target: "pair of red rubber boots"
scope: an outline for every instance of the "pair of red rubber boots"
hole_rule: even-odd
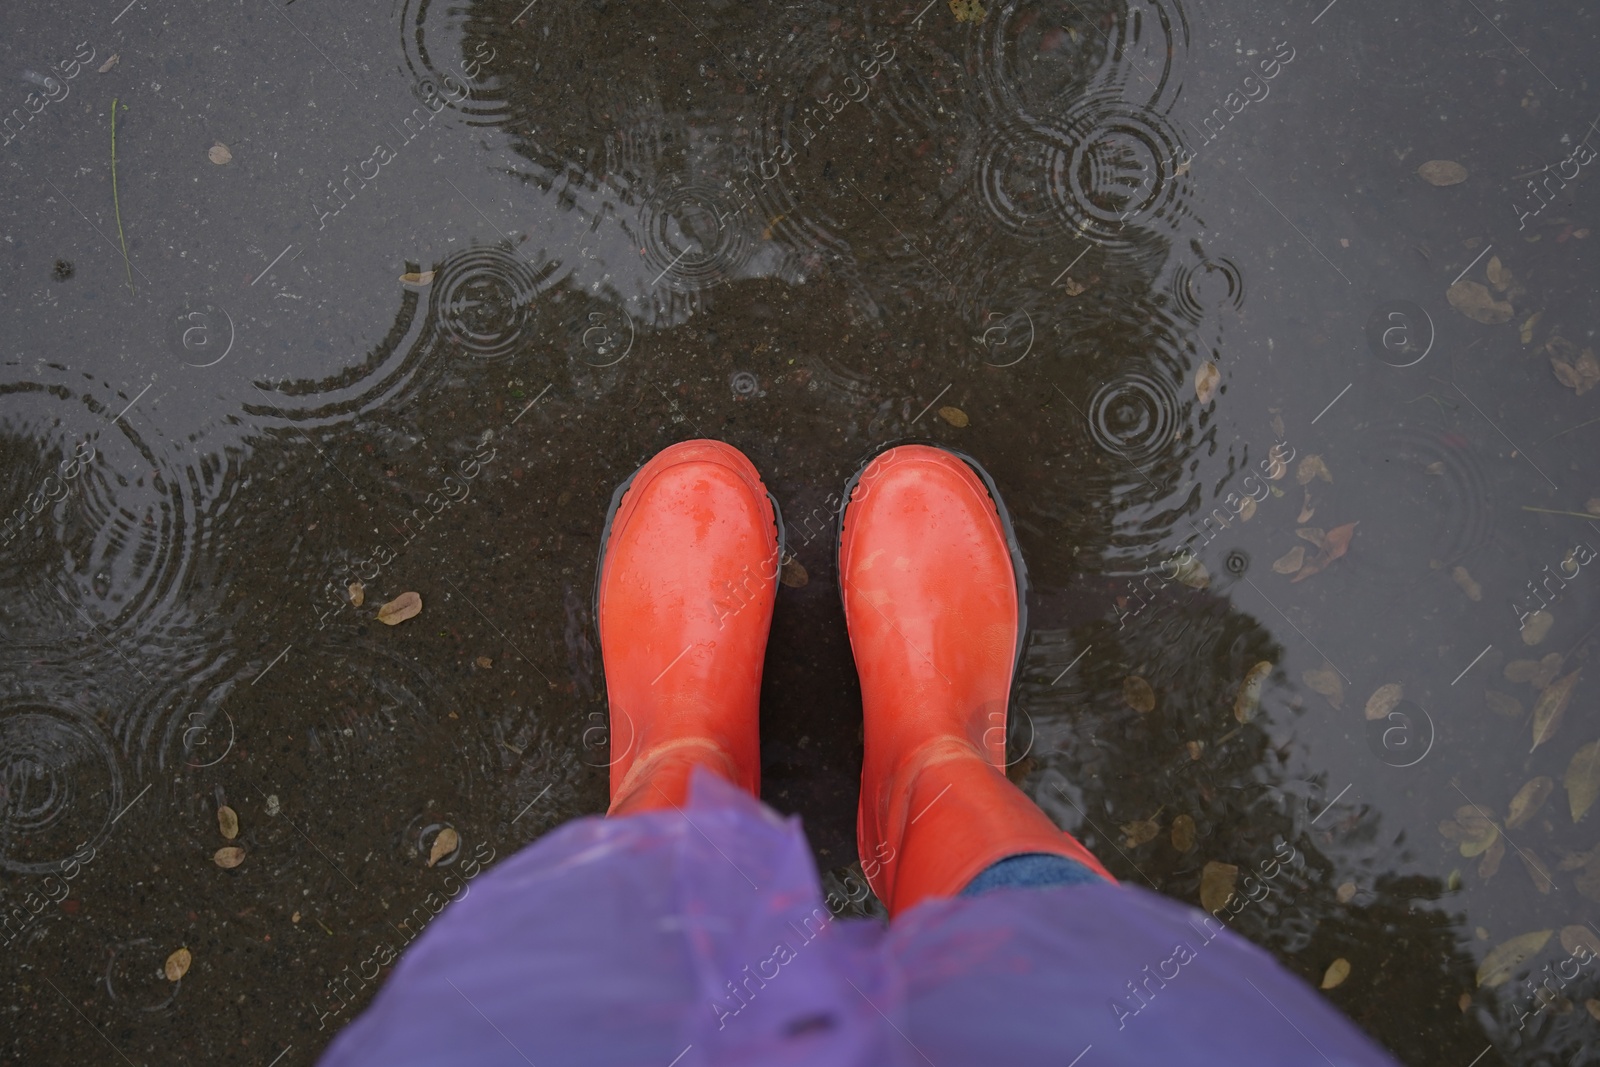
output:
[[[860,679],[865,721],[857,845],[872,888],[893,915],[929,897],[954,896],[984,868],[1008,856],[1033,852],[1067,856],[1110,878],[1083,845],[1062,831],[1004,776],[1006,715],[1022,625],[1018,573],[1000,505],[974,467],[953,453],[920,444],[881,451],[847,489],[838,559],[846,622]],[[750,459],[726,443],[698,439],[673,445],[652,458],[617,491],[599,567],[598,620],[611,717],[611,816],[684,805],[691,771],[700,765],[759,797],[758,699],[780,565],[778,519],[770,497]]]

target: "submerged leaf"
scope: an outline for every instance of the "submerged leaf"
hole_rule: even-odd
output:
[[[790,556],[781,566],[779,580],[784,586],[792,588],[804,587],[809,581],[809,574],[796,557]]]
[[[166,979],[175,982],[182,978],[189,968],[192,961],[192,955],[186,947],[181,947],[169,955],[163,968]]]
[[[1292,574],[1298,572],[1303,565],[1305,553],[1304,547],[1298,545],[1272,564],[1272,569],[1278,574]]]
[[[1268,661],[1259,661],[1247,672],[1234,700],[1233,710],[1236,720],[1241,723],[1248,722],[1254,715],[1259,706],[1261,688],[1272,671],[1273,665]]]
[[[1580,673],[1581,668],[1548,686],[1541,694],[1533,710],[1533,744],[1530,752],[1549,739],[1560,725],[1570,698],[1572,690]]]
[[[1202,404],[1209,403],[1213,398],[1217,390],[1221,377],[1220,372],[1214,363],[1208,360],[1202,362],[1196,370],[1195,385],[1198,402]]]
[[[969,425],[970,420],[968,415],[960,408],[953,406],[943,406],[938,409],[938,416],[954,427],[963,428]]]
[[[1208,570],[1198,558],[1190,556],[1176,567],[1174,576],[1180,583],[1197,590],[1203,590],[1209,587],[1210,580]]]
[[[421,286],[430,284],[435,276],[436,271],[430,270],[423,272],[410,272],[402,274],[399,279],[403,284]]]
[[[1156,699],[1153,689],[1145,679],[1137,676],[1129,676],[1124,679],[1123,690],[1124,701],[1137,712],[1146,713],[1153,711],[1156,705]]]
[[[949,6],[957,21],[977,23],[982,21],[986,14],[986,10],[978,0],[949,0]]]
[[[1200,896],[1202,908],[1213,914],[1226,906],[1233,894],[1238,874],[1238,866],[1210,860],[1204,867],[1201,875]]]
[[[380,608],[377,617],[380,622],[393,626],[414,617],[422,611],[422,602],[419,594],[409,590]]]
[[[1545,638],[1553,624],[1554,620],[1553,615],[1546,610],[1541,609],[1528,616],[1521,629],[1521,638],[1524,644],[1531,647],[1540,644]]]
[[[1365,707],[1365,719],[1370,720],[1378,720],[1386,718],[1403,697],[1403,689],[1399,683],[1388,683],[1379,687],[1368,700]]]
[[[1145,844],[1159,836],[1161,829],[1160,824],[1153,819],[1148,820],[1139,820],[1119,827],[1126,836],[1124,843],[1125,847],[1137,847]]]
[[[1325,664],[1323,668],[1306,670],[1302,674],[1302,681],[1312,689],[1327,698],[1334,708],[1342,708],[1343,692],[1342,678],[1330,664]]]
[[[1538,812],[1553,790],[1555,781],[1547,776],[1539,776],[1526,783],[1511,801],[1505,825],[1507,829],[1513,829],[1528,821]]]
[[[1173,846],[1181,852],[1188,852],[1195,846],[1196,828],[1195,820],[1190,816],[1186,814],[1175,817],[1170,836]]]
[[[213,862],[218,866],[225,869],[235,868],[241,864],[245,857],[245,850],[236,846],[225,846],[217,850],[213,856]]]
[[[1506,852],[1505,839],[1498,836],[1483,854],[1480,860],[1478,871],[1480,878],[1486,881],[1490,879],[1497,873]]]
[[[1569,806],[1574,822],[1579,821],[1600,795],[1600,740],[1580,747],[1569,762],[1563,782],[1569,798]]]
[[[456,830],[446,825],[435,837],[431,846],[427,866],[432,867],[458,849],[459,845],[459,836]]]
[[[1491,950],[1479,966],[1476,977],[1477,985],[1494,987],[1502,984],[1511,978],[1516,968],[1524,961],[1542,949],[1552,935],[1552,931],[1548,929],[1524,934],[1512,938]]]
[[[1301,460],[1297,468],[1296,479],[1300,485],[1305,486],[1315,478],[1319,477],[1328,482],[1332,483],[1331,473],[1320,455],[1308,455]]]
[[[1513,282],[1513,278],[1509,269],[1505,267],[1498,256],[1491,256],[1486,265],[1486,275],[1491,284],[1497,291],[1504,292],[1510,288]]]
[[[1465,181],[1468,176],[1466,168],[1457,162],[1446,160],[1431,160],[1422,164],[1417,171],[1418,176],[1430,184],[1439,187],[1455,185]]]
[[[1511,303],[1497,300],[1487,287],[1479,283],[1463,279],[1454,283],[1447,291],[1446,296],[1451,306],[1464,315],[1478,322],[1486,324],[1497,324],[1506,322],[1513,316],[1514,309]]]
[[[1523,708],[1519,701],[1509,695],[1486,689],[1484,693],[1486,703],[1490,709],[1498,714],[1517,719],[1523,712]]]
[[[347,592],[352,605],[359,608],[364,602],[364,583],[357,581],[349,584],[347,588]]]
[[[1351,971],[1351,966],[1347,959],[1341,957],[1328,966],[1319,987],[1324,990],[1335,988],[1346,980]]]
[[[229,149],[221,143],[217,142],[209,149],[207,154],[209,159],[213,164],[220,165],[224,165],[230,162],[233,158]]]
[[[232,840],[236,838],[239,830],[239,824],[236,812],[230,806],[222,805],[217,810],[217,815],[220,832],[225,839]]]
[[[1482,589],[1478,582],[1474,580],[1465,567],[1458,565],[1451,570],[1451,579],[1460,587],[1470,600],[1477,602],[1482,600]]]

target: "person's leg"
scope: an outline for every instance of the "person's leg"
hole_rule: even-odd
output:
[[[1014,552],[1001,506],[972,465],[950,452],[913,444],[882,452],[862,472],[848,494],[839,547],[841,593],[863,695],[864,753],[857,844],[872,886],[893,915],[928,897],[953,896],[998,861],[1032,852],[1067,857],[1108,881],[1112,877],[1082,845],[1056,825],[1003,775],[1007,704],[1022,631],[1021,561]]]
[[[779,554],[776,512],[756,469],[740,451],[721,442],[694,439],[668,447],[640,468],[616,493],[599,565],[597,616],[611,721],[610,816],[684,805],[691,769],[701,765],[754,795],[759,795],[758,701],[764,655],[775,599]]]
[[[1008,857],[988,866],[962,889],[959,895],[965,897],[977,896],[996,889],[1011,888],[1042,888],[1071,885],[1103,883],[1106,879],[1082,863],[1063,856],[1044,853],[1025,853]]]

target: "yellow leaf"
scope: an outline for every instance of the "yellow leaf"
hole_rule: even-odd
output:
[[[192,961],[192,955],[187,948],[181,947],[169,955],[164,965],[164,972],[167,980],[175,982],[182,978],[189,968]]]
[[[1333,479],[1330,472],[1325,463],[1319,455],[1308,455],[1301,460],[1297,468],[1296,477],[1298,484],[1305,486],[1315,478],[1319,477],[1326,481],[1331,483]]]
[[[1524,644],[1531,647],[1542,642],[1553,624],[1554,620],[1553,616],[1547,610],[1539,610],[1527,617],[1521,630],[1521,637]]]
[[[1233,708],[1235,719],[1241,723],[1250,721],[1258,708],[1262,686],[1270,675],[1273,665],[1267,661],[1259,661],[1247,673],[1235,697]]]
[[[1464,592],[1470,600],[1477,602],[1482,600],[1482,588],[1472,577],[1465,567],[1457,565],[1451,572],[1452,579]]]
[[[239,826],[237,814],[232,808],[226,805],[221,805],[217,810],[217,815],[220,832],[225,839],[232,840],[237,837]]]
[[[441,830],[434,838],[427,863],[427,867],[433,867],[440,861],[457,850],[459,846],[459,836],[456,830],[447,826]]]
[[[214,854],[213,861],[217,866],[226,869],[231,869],[237,867],[245,860],[245,850],[236,846],[226,846],[218,849]]]
[[[1379,687],[1368,700],[1365,707],[1365,719],[1370,720],[1378,720],[1386,718],[1403,697],[1403,689],[1399,683],[1389,683]]]
[[[1304,562],[1305,551],[1304,546],[1297,545],[1287,553],[1272,564],[1272,569],[1279,574],[1293,574],[1300,570]]]
[[[347,591],[350,600],[353,606],[358,607],[362,606],[364,602],[364,583],[357,581],[349,584]]]
[[[1422,164],[1417,171],[1418,176],[1432,185],[1440,187],[1458,184],[1466,180],[1468,172],[1461,164],[1446,160],[1431,160]]]
[[[1530,752],[1549,739],[1559,726],[1564,716],[1573,688],[1582,668],[1545,687],[1533,709],[1533,744]]]
[[[1488,288],[1480,283],[1463,279],[1454,283],[1447,291],[1446,296],[1451,306],[1467,317],[1484,324],[1499,324],[1508,321],[1514,313],[1513,305],[1508,302],[1496,300]]]
[[[1490,951],[1479,966],[1476,977],[1477,985],[1494,987],[1502,984],[1511,978],[1517,967],[1524,961],[1542,949],[1552,935],[1552,931],[1548,929],[1523,934],[1508,940]]]
[[[1328,967],[1319,987],[1324,990],[1331,989],[1343,983],[1350,974],[1351,966],[1347,959],[1341,958],[1337,959]]]
[[[1203,867],[1200,889],[1200,897],[1202,906],[1207,912],[1214,913],[1222,909],[1232,897],[1238,873],[1238,866],[1214,861],[1210,861]]]
[[[414,617],[422,611],[422,602],[419,593],[408,591],[380,608],[377,617],[380,622],[393,626]]]
[[[1522,344],[1526,345],[1532,342],[1534,330],[1537,323],[1542,316],[1543,312],[1539,311],[1530,316],[1521,326],[1519,332],[1519,338]]]
[[[1152,688],[1146,680],[1137,676],[1129,676],[1124,679],[1123,692],[1124,701],[1135,710],[1142,713],[1153,711],[1156,705],[1156,698]]]
[[[969,416],[961,409],[953,406],[944,406],[938,409],[938,415],[948,423],[957,428],[963,428],[970,424]]]
[[[1195,385],[1197,397],[1201,404],[1209,403],[1213,398],[1220,383],[1221,376],[1219,370],[1214,363],[1208,360],[1201,363],[1196,369]]]
[[[1310,688],[1326,697],[1335,709],[1342,707],[1343,693],[1342,678],[1330,664],[1325,664],[1323,668],[1307,670],[1302,673],[1302,679]]]
[[[1187,852],[1195,846],[1196,824],[1191,816],[1184,814],[1175,818],[1170,835],[1173,846],[1181,852]]]
[[[1570,811],[1574,822],[1579,821],[1600,795],[1600,740],[1580,747],[1570,760],[1563,782],[1568,794]]]
[[[949,0],[950,9],[958,22],[981,22],[985,16],[986,10],[978,0]]]
[[[398,277],[403,284],[422,286],[430,284],[435,276],[436,271],[430,270],[423,272],[408,272]]]
[[[1539,776],[1529,781],[1522,787],[1511,801],[1505,825],[1507,829],[1514,829],[1531,819],[1536,814],[1555,787],[1553,780],[1546,776]]]

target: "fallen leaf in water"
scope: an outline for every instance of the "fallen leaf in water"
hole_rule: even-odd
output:
[[[1201,590],[1206,589],[1209,585],[1209,571],[1198,558],[1191,556],[1177,566],[1174,577],[1182,584],[1194,589]]]
[[[1172,845],[1181,852],[1188,852],[1195,846],[1196,824],[1191,816],[1184,814],[1176,817],[1172,827],[1170,837]]]
[[[1272,569],[1278,574],[1291,574],[1299,571],[1303,565],[1305,554],[1304,546],[1296,546],[1272,564]]]
[[[222,165],[229,163],[233,158],[231,153],[227,147],[218,141],[207,153],[209,159],[213,164]]]
[[[480,655],[475,660],[477,667],[484,669],[490,669],[493,665],[493,661],[491,657]]]
[[[1472,995],[1467,993],[1462,993],[1458,998],[1458,1008],[1464,1014],[1470,1009],[1472,1002]]]
[[[1558,869],[1562,871],[1568,871],[1587,866],[1600,866],[1600,845],[1586,851],[1567,854],[1560,863]]]
[[[1559,653],[1552,652],[1543,657],[1538,663],[1536,669],[1527,680],[1530,685],[1538,690],[1544,690],[1560,673],[1560,669],[1563,663],[1563,656]]]
[[[1461,855],[1470,858],[1481,854],[1487,850],[1498,840],[1500,832],[1497,826],[1474,805],[1466,805],[1457,809],[1453,819],[1440,821],[1439,832],[1447,839],[1457,843]]]
[[[97,72],[103,74],[108,72],[119,63],[120,54],[113,54],[101,65],[97,68]]]
[[[1538,661],[1530,659],[1520,659],[1508,662],[1504,669],[1504,675],[1507,680],[1513,682],[1530,682],[1534,676],[1538,673],[1540,665]]]
[[[1566,387],[1574,389],[1576,394],[1580,396],[1600,382],[1600,362],[1596,358],[1592,349],[1585,348],[1578,359],[1569,363],[1552,357],[1551,362],[1553,371],[1558,380]]]
[[[1398,683],[1388,683],[1379,687],[1366,702],[1365,715],[1366,720],[1378,720],[1386,718],[1403,697],[1403,687]]]
[[[232,840],[237,837],[239,829],[238,817],[234,809],[226,805],[221,805],[217,810],[217,816],[220,832],[225,839]]]
[[[1549,631],[1554,621],[1553,615],[1545,610],[1539,610],[1530,614],[1525,620],[1521,630],[1521,637],[1524,644],[1530,647],[1541,643]]]
[[[1575,954],[1581,946],[1594,956],[1600,956],[1600,940],[1588,926],[1580,924],[1573,924],[1562,928],[1559,934],[1559,941],[1565,951],[1570,955]]]
[[[1488,288],[1480,283],[1463,279],[1456,282],[1447,290],[1447,299],[1451,306],[1464,315],[1478,322],[1486,324],[1497,324],[1507,322],[1515,311],[1511,303],[1496,300]]]
[[[1202,757],[1204,750],[1204,742],[1197,740],[1190,740],[1184,743],[1191,761],[1198,761]]]
[[[1297,582],[1316,574],[1346,553],[1358,522],[1341,525],[1326,532],[1321,544],[1321,550],[1316,557],[1307,561],[1301,569],[1290,581]]]
[[[1311,543],[1319,549],[1325,544],[1326,536],[1325,531],[1319,528],[1304,527],[1296,529],[1296,535]]]
[[[1551,737],[1560,725],[1569,702],[1572,690],[1582,668],[1553,683],[1542,692],[1533,709],[1533,741],[1531,752]]]
[[[362,606],[364,602],[364,584],[358,581],[349,584],[347,591],[350,600],[353,606],[358,607]]]
[[[245,857],[245,850],[236,846],[225,846],[217,850],[213,856],[213,862],[218,866],[225,869],[235,868],[241,864]]]
[[[1347,979],[1351,971],[1351,964],[1343,957],[1337,959],[1327,968],[1320,984],[1320,988],[1324,990],[1335,988]]]
[[[1422,164],[1417,171],[1418,176],[1432,185],[1440,187],[1458,184],[1466,180],[1468,172],[1461,164],[1446,160],[1431,160]]]
[[[186,947],[181,947],[169,955],[164,964],[164,974],[168,981],[175,982],[182,978],[189,968],[192,961],[192,955]]]
[[[1538,891],[1543,894],[1548,894],[1554,886],[1548,867],[1538,856],[1532,848],[1518,849],[1519,857]]]
[[[1497,873],[1506,853],[1504,837],[1497,837],[1485,852],[1481,855],[1478,871],[1479,877],[1485,881],[1490,880]]]
[[[1539,776],[1526,783],[1511,801],[1505,825],[1507,829],[1513,829],[1528,821],[1537,813],[1553,790],[1555,781],[1547,776]]]
[[[1325,463],[1319,455],[1307,455],[1301,461],[1297,468],[1296,477],[1298,484],[1304,486],[1314,479],[1319,477],[1326,481],[1331,483],[1333,479],[1330,472]]]
[[[780,582],[787,587],[798,588],[807,585],[809,581],[809,575],[807,571],[797,558],[791,556],[782,564],[779,577]]]
[[[1569,806],[1574,822],[1579,821],[1600,795],[1600,740],[1580,747],[1570,760],[1563,782],[1569,797]]]
[[[1544,312],[1540,311],[1530,316],[1521,326],[1519,330],[1519,338],[1522,344],[1526,345],[1532,342],[1535,327]]]
[[[1312,506],[1311,497],[1309,486],[1304,489],[1304,504],[1296,520],[1297,523],[1304,524],[1310,521],[1315,514],[1315,510]]]
[[[1233,894],[1238,874],[1238,866],[1214,861],[1209,861],[1203,868],[1200,886],[1200,898],[1203,910],[1214,914],[1226,906]]]
[[[978,0],[949,0],[950,9],[958,22],[968,22],[979,23],[985,18],[986,10]]]
[[[422,603],[419,593],[408,591],[381,607],[377,615],[378,621],[393,626],[416,616],[422,609]]]
[[[1600,516],[1600,497],[1595,497],[1586,501],[1584,510],[1591,515]]]
[[[1542,949],[1554,931],[1547,929],[1523,934],[1508,940],[1490,951],[1479,966],[1476,977],[1477,985],[1495,987],[1510,979],[1518,965]]]
[[[1197,398],[1201,404],[1209,403],[1213,398],[1220,383],[1220,372],[1214,363],[1208,360],[1201,363],[1196,370],[1195,383]]]
[[[1596,1020],[1600,1020],[1600,1000],[1591,998],[1585,1001],[1585,1007],[1588,1013]]]
[[[1241,521],[1247,522],[1255,515],[1258,505],[1256,499],[1252,497],[1246,496],[1240,506],[1239,515]]]
[[[1305,670],[1302,674],[1302,681],[1313,690],[1324,696],[1336,708],[1342,708],[1343,686],[1341,677],[1331,664],[1325,663],[1322,668]]]
[[[1159,835],[1161,828],[1158,822],[1153,819],[1136,821],[1119,827],[1126,836],[1124,840],[1124,847],[1137,847],[1147,843]]]
[[[1510,288],[1513,282],[1512,274],[1503,264],[1498,256],[1491,256],[1486,266],[1486,275],[1492,286],[1500,292],[1504,292]]]
[[[447,826],[440,830],[435,837],[431,846],[427,866],[434,867],[438,862],[456,851],[459,846],[459,836],[456,830]]]
[[[1067,295],[1071,297],[1076,297],[1086,291],[1088,285],[1068,275],[1063,282],[1062,286]]]
[[[1260,661],[1253,665],[1247,673],[1236,694],[1233,706],[1234,716],[1239,723],[1250,722],[1258,708],[1262,686],[1270,675],[1273,665],[1267,661]]]
[[[1520,717],[1524,710],[1519,701],[1509,695],[1486,689],[1484,693],[1486,703],[1492,712],[1514,718]]]
[[[1451,574],[1452,579],[1472,601],[1477,602],[1482,600],[1482,588],[1472,577],[1465,567],[1458,565],[1452,569]]]
[[[968,416],[962,409],[952,406],[943,406],[938,409],[938,416],[954,427],[961,428],[968,426],[970,421]]]
[[[404,284],[421,286],[430,284],[435,276],[436,271],[430,270],[423,272],[410,272],[402,274],[398,279]]]
[[[1137,676],[1129,676],[1124,679],[1123,688],[1123,700],[1135,710],[1142,713],[1153,711],[1156,705],[1156,699],[1153,689],[1145,679]]]
[[[1358,894],[1358,886],[1353,882],[1346,881],[1339,886],[1336,892],[1336,898],[1339,903],[1348,903]]]

